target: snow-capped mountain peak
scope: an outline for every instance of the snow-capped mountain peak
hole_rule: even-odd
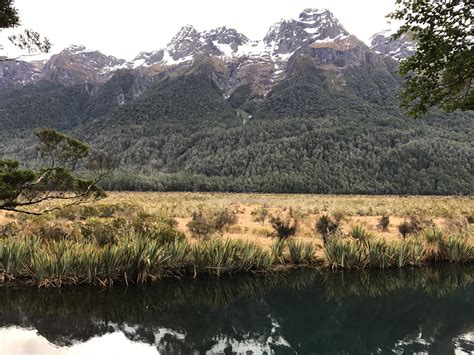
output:
[[[373,50],[379,54],[387,55],[397,60],[400,60],[411,56],[415,53],[416,49],[416,43],[410,35],[406,34],[401,37],[397,39],[393,39],[392,36],[395,31],[391,30],[384,30],[377,33],[370,37],[368,45]]]
[[[323,9],[306,9],[299,15],[298,19],[282,20],[271,26],[263,41],[271,50],[273,55],[281,55],[293,53],[304,45],[310,45],[311,43],[329,41],[336,39],[341,39],[348,36],[349,34],[329,10]]]

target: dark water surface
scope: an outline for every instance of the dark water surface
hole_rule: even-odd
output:
[[[83,355],[121,354],[133,355],[156,354],[416,354],[474,354],[474,267],[441,267],[443,268],[395,271],[322,273],[315,270],[297,270],[257,276],[234,277],[228,280],[166,281],[150,287],[101,291],[94,289],[43,290],[0,287],[0,355],[68,354]]]

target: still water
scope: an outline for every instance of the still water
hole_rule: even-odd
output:
[[[0,355],[34,355],[38,354],[65,355],[90,355],[208,354],[474,354],[474,267],[442,267],[444,268],[395,271],[321,273],[315,270],[296,270],[258,276],[234,277],[228,280],[166,281],[150,287],[99,291],[95,289],[55,290],[28,290],[9,287],[0,288]]]

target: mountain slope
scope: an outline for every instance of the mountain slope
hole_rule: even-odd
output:
[[[0,156],[21,158],[30,164],[37,162],[32,132],[36,129],[45,126],[64,130],[88,142],[95,148],[109,151],[120,159],[121,165],[113,178],[105,183],[107,188],[122,189],[350,193],[449,194],[473,194],[473,170],[472,166],[474,122],[472,111],[447,115],[435,112],[423,120],[415,121],[404,117],[398,106],[397,97],[402,81],[398,74],[397,50],[393,46],[402,46],[377,38],[370,47],[348,32],[328,10],[305,9],[296,19],[283,20],[272,26],[263,40],[253,41],[235,30],[226,27],[200,32],[191,26],[185,26],[164,49],[141,54],[130,63],[80,47],[66,49],[41,66],[19,64],[16,71],[12,64],[0,66],[8,75],[0,78]]]

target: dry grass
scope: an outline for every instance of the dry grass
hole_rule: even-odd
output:
[[[390,240],[400,240],[398,225],[410,216],[418,216],[431,220],[440,228],[445,228],[454,219],[469,215],[474,215],[474,197],[400,196],[327,195],[256,194],[228,193],[198,193],[112,192],[99,204],[124,203],[137,204],[151,213],[163,213],[172,217],[177,221],[180,230],[189,235],[186,225],[189,221],[192,213],[201,210],[228,208],[237,211],[239,231],[224,234],[227,238],[249,240],[267,246],[271,244],[271,239],[253,232],[262,228],[261,223],[253,221],[251,212],[257,208],[266,205],[272,215],[279,215],[287,213],[291,207],[300,215],[299,228],[296,236],[304,240],[313,240],[318,244],[322,244],[314,228],[315,222],[322,214],[338,212],[344,214],[343,227],[343,232],[348,233],[354,226],[359,225],[383,238]],[[383,214],[390,215],[390,225],[387,231],[382,231],[377,228],[377,223]],[[268,220],[263,227],[270,228]]]
[[[342,224],[342,232],[347,233],[357,225],[387,240],[400,240],[398,225],[410,216],[418,216],[432,221],[440,228],[448,230],[455,220],[468,215],[474,215],[474,197],[398,196],[327,195],[254,194],[230,193],[204,193],[110,192],[108,197],[97,204],[103,205],[110,204],[131,204],[140,206],[150,213],[170,216],[178,222],[178,229],[189,236],[187,225],[193,212],[225,208],[229,208],[238,214],[238,227],[224,233],[224,237],[252,241],[265,246],[271,245],[272,240],[261,233],[255,233],[255,231],[272,228],[267,220],[264,225],[253,220],[251,212],[260,207],[267,206],[271,215],[286,215],[291,207],[299,217],[299,224],[296,237],[302,240],[311,240],[321,245],[321,237],[315,233],[315,222],[323,214],[341,213],[344,217]],[[390,215],[390,224],[387,231],[382,231],[377,228],[377,223],[383,214]],[[0,212],[0,226],[13,220]]]

